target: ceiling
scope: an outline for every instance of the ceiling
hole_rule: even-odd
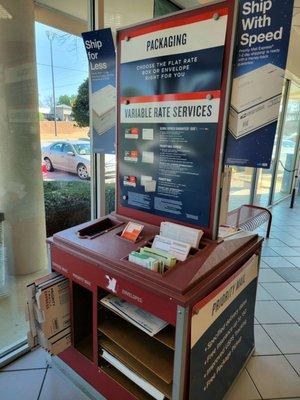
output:
[[[49,9],[52,9],[68,15],[83,21],[87,21],[87,9],[88,11],[87,4],[87,0],[35,0],[34,3],[45,7]]]
[[[111,27],[113,31],[118,28],[136,23],[145,20],[153,18],[153,4],[154,0],[131,0],[127,1],[121,0],[104,0],[104,23],[106,27]],[[67,15],[79,22],[87,24],[88,6],[88,0],[36,0],[34,1],[37,6],[46,8],[48,11],[59,12],[66,16]]]
[[[152,17],[153,4],[153,0],[131,0],[127,1],[121,0],[104,0],[105,18],[106,24],[111,24],[113,28],[144,20]],[[87,8],[88,0],[35,0],[34,3],[60,12],[82,21],[87,21]],[[188,8],[196,6],[200,4],[206,4],[211,2],[211,0],[172,0],[176,3],[184,8]],[[294,0],[294,12],[293,27],[300,32],[300,0]]]
[[[293,23],[293,27],[300,35],[300,0],[294,0],[294,10]],[[300,48],[300,44],[299,42],[299,46]]]

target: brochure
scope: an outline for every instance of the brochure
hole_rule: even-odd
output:
[[[135,223],[130,221],[126,226],[123,231],[121,235],[121,237],[122,237],[133,242],[136,242],[138,238],[144,227],[143,225]]]
[[[156,317],[150,313],[134,305],[129,303],[124,300],[117,297],[111,294],[110,294],[101,299],[101,303],[108,308],[146,333],[152,337],[168,325],[168,323]]]

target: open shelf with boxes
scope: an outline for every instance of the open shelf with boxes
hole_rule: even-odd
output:
[[[138,390],[143,392],[147,399],[147,390],[151,393],[155,393],[158,397],[171,399],[172,393],[173,369],[174,361],[175,339],[175,328],[169,324],[156,334],[152,336],[146,333],[136,326],[108,308],[99,301],[98,304],[98,335],[99,367],[107,374],[115,379],[120,375],[120,367],[122,371],[120,382],[121,386],[128,380],[127,390],[131,391],[132,383],[138,381]],[[140,385],[145,389],[141,389]]]

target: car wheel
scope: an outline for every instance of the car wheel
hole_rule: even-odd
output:
[[[87,180],[89,177],[89,176],[86,166],[83,164],[79,164],[77,167],[77,174],[79,178],[83,180]]]
[[[46,157],[44,160],[46,167],[47,171],[50,172],[54,171],[54,169],[52,163],[50,159]]]

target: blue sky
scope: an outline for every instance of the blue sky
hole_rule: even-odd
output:
[[[52,95],[52,87],[50,49],[50,44],[46,32],[50,31],[55,33],[59,36],[53,40],[53,54],[54,74],[56,102],[60,95],[66,94],[70,95],[77,94],[78,86],[85,80],[88,75],[88,65],[85,51],[81,37],[70,35],[67,41],[64,37],[65,32],[53,28],[40,23],[35,23],[36,37],[36,53],[37,61],[38,83],[39,101],[45,106],[47,106],[45,99]]]

